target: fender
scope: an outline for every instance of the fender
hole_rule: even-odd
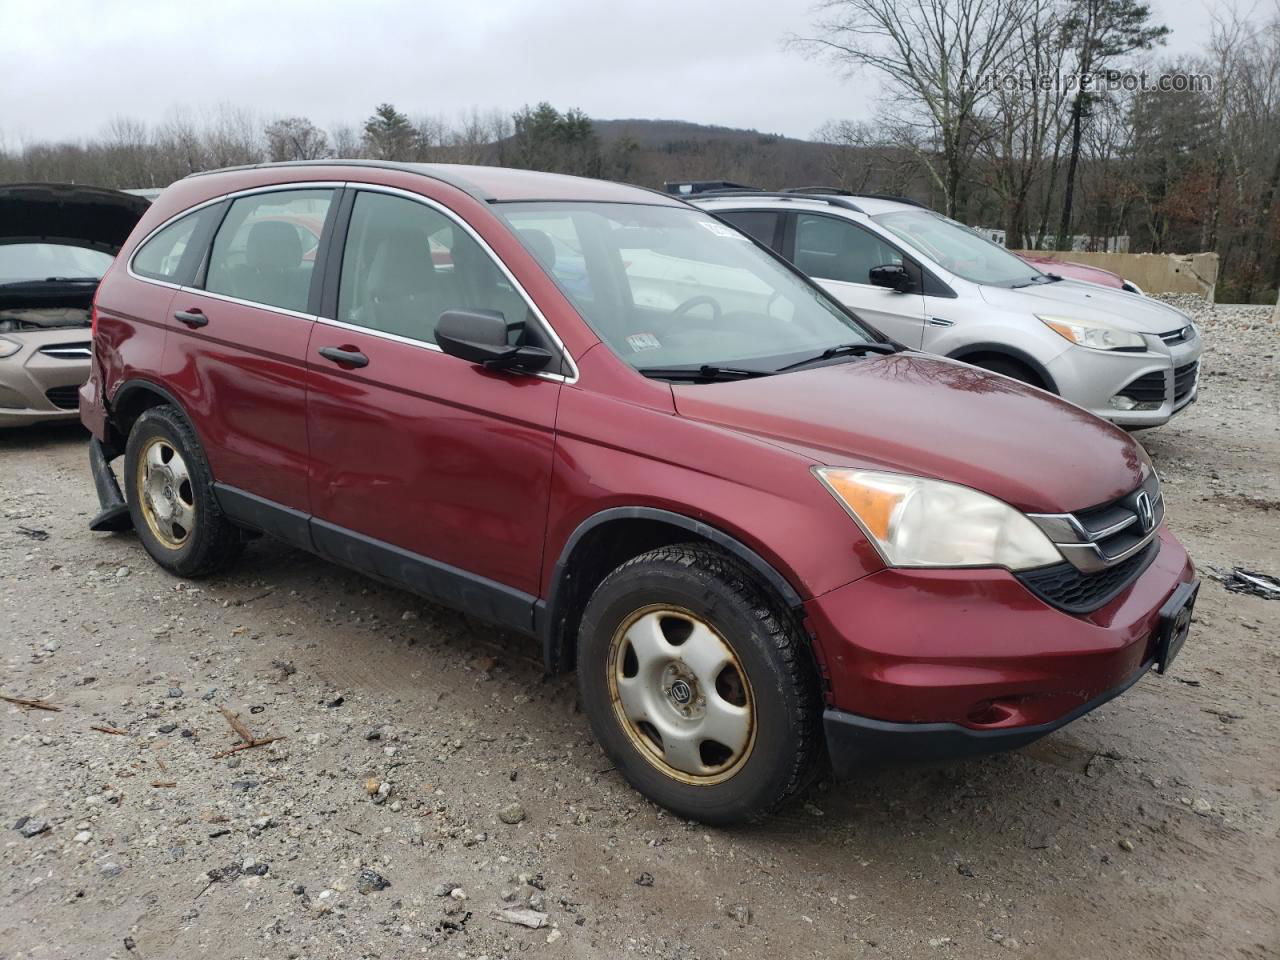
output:
[[[969,356],[980,354],[992,354],[1003,355],[1020,362],[1032,369],[1040,378],[1049,392],[1060,395],[1060,391],[1053,378],[1043,364],[1022,349],[1000,342],[982,342],[967,344],[946,355],[950,359],[963,361]]]
[[[585,519],[565,541],[554,568],[548,599],[536,603],[534,613],[535,632],[542,638],[544,661],[549,672],[554,674],[563,671],[571,659],[565,655],[571,639],[564,636],[564,623],[567,613],[561,606],[567,566],[574,550],[586,534],[602,524],[621,519],[640,519],[657,521],[679,528],[716,545],[737,558],[763,578],[779,595],[790,609],[800,609],[804,601],[792,584],[755,550],[717,528],[697,519],[659,508],[640,506],[624,506],[605,509]]]
[[[142,378],[131,378],[119,383],[113,396],[108,400],[104,399],[109,421],[114,431],[119,437],[120,443],[118,447],[115,443],[105,445],[104,452],[108,462],[123,454],[127,436],[123,435],[115,421],[113,407],[117,407],[122,399],[134,391],[141,390],[162,396],[167,403],[177,408],[195,433],[203,449],[203,441],[194,423],[177,397],[167,388],[154,381]]]

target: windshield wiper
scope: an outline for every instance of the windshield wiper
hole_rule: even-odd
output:
[[[896,344],[881,342],[855,342],[836,345],[826,349],[819,354],[778,368],[776,372],[782,372],[810,365],[840,356],[858,356],[870,353],[886,355],[897,353],[901,348]]]
[[[707,364],[696,367],[648,367],[636,368],[644,376],[661,379],[718,382],[747,379],[771,375],[772,371],[759,370]]]
[[[1011,285],[1010,289],[1017,289],[1036,284],[1052,283],[1061,281],[1065,278],[1057,274],[1049,273],[1045,273],[1029,278],[1026,282]]]

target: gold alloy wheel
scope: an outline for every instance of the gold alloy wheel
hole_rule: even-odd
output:
[[[181,455],[171,442],[162,437],[154,437],[146,442],[139,455],[135,482],[142,513],[153,535],[168,549],[177,550],[184,546],[194,530],[195,518],[194,492],[190,472]]]
[[[756,733],[754,702],[749,680],[733,648],[714,627],[686,609],[659,604],[640,608],[622,622],[611,640],[607,664],[610,695],[616,718],[636,749],[666,776],[690,785],[711,785],[725,781],[737,773],[752,752]]]

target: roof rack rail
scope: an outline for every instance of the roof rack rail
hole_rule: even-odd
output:
[[[926,204],[907,197],[887,194],[858,194],[868,199],[874,199],[901,203],[926,209],[932,209]]]
[[[734,190],[710,190],[698,194],[695,199],[710,199],[732,197],[754,197],[771,199],[816,201],[855,212],[866,212],[853,201],[843,196],[825,194],[778,191]]]
[[[699,195],[707,192],[720,191],[757,192],[760,188],[727,180],[678,180],[664,182],[663,189],[668,194],[679,196]]]
[[[782,192],[787,193],[799,193],[844,196],[857,196],[854,192],[840,187],[821,185],[784,188]]]

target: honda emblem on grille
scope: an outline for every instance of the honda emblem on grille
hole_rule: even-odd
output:
[[[1135,502],[1135,508],[1138,520],[1144,532],[1150,532],[1155,524],[1154,508],[1148,493],[1144,490],[1139,493]]]

